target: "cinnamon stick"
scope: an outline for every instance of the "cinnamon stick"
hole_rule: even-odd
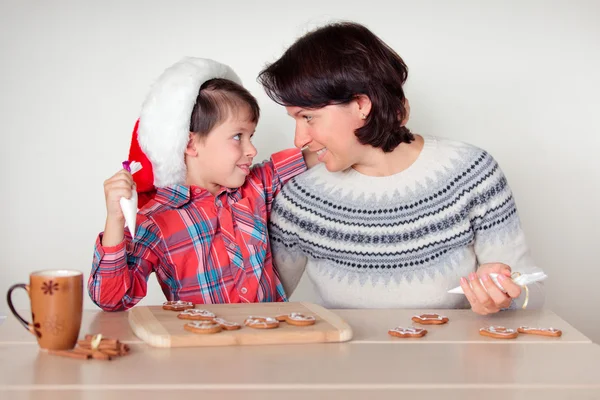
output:
[[[87,354],[72,351],[64,350],[49,350],[49,354],[54,355],[70,358],[77,359],[86,360],[90,358],[91,356]]]
[[[111,356],[100,351],[93,351],[92,353],[92,357],[93,359],[106,360],[110,360],[112,359]]]

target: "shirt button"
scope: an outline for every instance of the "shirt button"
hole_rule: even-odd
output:
[[[201,192],[201,190],[199,189],[195,189],[194,192],[196,194],[200,194]]]
[[[247,292],[247,288],[246,287],[242,287],[241,289],[241,293],[244,294],[248,293]]]
[[[230,242],[229,247],[231,250],[235,250],[236,249],[236,245],[235,243],[231,243]]]

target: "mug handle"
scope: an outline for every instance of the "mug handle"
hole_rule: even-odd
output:
[[[36,335],[37,333],[34,326],[23,318],[18,313],[14,307],[12,301],[12,291],[18,288],[22,288],[26,290],[29,296],[30,289],[29,285],[23,284],[15,284],[8,289],[7,296],[7,302],[9,307],[11,311],[14,315],[25,328],[33,334]]]

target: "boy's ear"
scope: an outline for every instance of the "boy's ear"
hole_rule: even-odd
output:
[[[195,135],[191,132],[189,134],[188,141],[185,152],[186,155],[191,157],[195,157],[198,155],[198,151],[196,147],[197,147],[198,143],[197,143]]]

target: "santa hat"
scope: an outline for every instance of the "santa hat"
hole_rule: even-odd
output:
[[[140,116],[134,127],[129,155],[129,161],[139,161],[142,165],[142,169],[133,175],[139,197],[138,204],[140,208],[154,195],[155,188],[183,184],[186,178],[185,151],[189,138],[191,116],[201,85],[210,79],[221,78],[233,81],[241,85],[241,80],[230,67],[209,59],[186,57],[164,71],[153,85],[142,107]]]

